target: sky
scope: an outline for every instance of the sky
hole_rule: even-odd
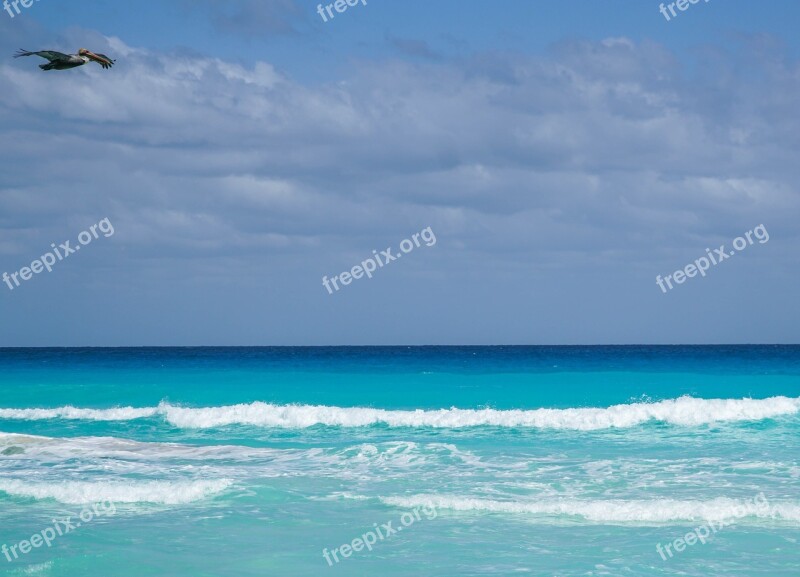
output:
[[[475,344],[699,344],[800,342],[799,271],[800,95],[800,4],[792,0],[701,0],[667,20],[652,0],[497,0],[366,0],[323,22],[315,2],[284,0],[144,0],[137,2],[37,0],[12,17],[0,10],[0,273],[19,275],[0,284],[0,346],[101,346]],[[40,57],[11,58],[20,49],[74,52],[83,47],[117,60],[109,70],[92,63],[67,71],[40,71]],[[67,241],[80,249],[24,281],[20,271]],[[337,277],[387,249],[403,256],[358,279]],[[697,274],[701,261],[720,247],[735,254]],[[402,254],[401,242],[424,230],[427,241]],[[103,221],[84,246],[78,235]],[[325,288],[334,276],[339,290]]]

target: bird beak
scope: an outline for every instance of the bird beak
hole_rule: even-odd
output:
[[[100,64],[105,68],[113,65],[113,63],[106,58],[104,58],[92,52],[87,50],[85,55],[92,60]]]

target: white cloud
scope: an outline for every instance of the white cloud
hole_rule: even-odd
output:
[[[276,71],[270,62],[258,61],[248,66],[211,57],[156,53],[108,37],[106,50],[119,60],[111,71],[92,65],[68,72],[42,73],[31,58],[0,64],[0,82],[5,88],[0,110],[2,156],[0,160],[0,253],[14,262],[39,253],[43,238],[55,240],[107,215],[140,254],[182,260],[213,249],[218,254],[321,251],[330,256],[368,251],[430,224],[461,254],[492,254],[492,261],[526,262],[569,267],[596,251],[611,264],[652,263],[654,246],[663,253],[697,246],[698,238],[713,238],[764,222],[774,226],[789,222],[799,207],[793,158],[799,153],[794,104],[800,94],[798,63],[778,65],[766,55],[758,92],[748,89],[751,78],[744,74],[734,78],[703,69],[705,85],[718,86],[714,103],[699,97],[695,78],[683,77],[672,56],[660,46],[623,39],[559,44],[548,57],[509,57],[495,65],[491,55],[461,61],[412,64],[392,60],[358,64],[345,79],[326,85],[303,84]]]

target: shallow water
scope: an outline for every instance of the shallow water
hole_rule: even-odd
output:
[[[800,526],[800,347],[447,347],[163,349],[58,349],[0,350],[0,544],[18,548],[0,559],[0,571],[12,575],[421,575],[798,575]],[[23,555],[18,543],[48,528],[65,528],[52,520],[70,515],[77,524],[81,511],[88,520]],[[708,538],[662,556],[658,549],[706,526]],[[355,552],[341,546],[375,538],[374,544]]]

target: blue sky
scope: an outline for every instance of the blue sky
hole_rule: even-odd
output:
[[[87,345],[532,344],[798,342],[798,172],[800,75],[797,2],[701,1],[667,22],[651,1],[367,1],[324,23],[312,3],[281,0],[86,2],[71,4],[41,0],[13,18],[0,11],[0,72],[0,140],[0,272],[15,272],[105,217],[116,232],[12,290],[0,283],[1,346]],[[430,226],[438,241],[330,295],[320,282]],[[763,223],[770,237],[664,294],[654,282]],[[118,59],[111,71],[91,64],[69,71],[41,72],[36,57],[11,59],[19,48],[75,51],[82,46]]]

